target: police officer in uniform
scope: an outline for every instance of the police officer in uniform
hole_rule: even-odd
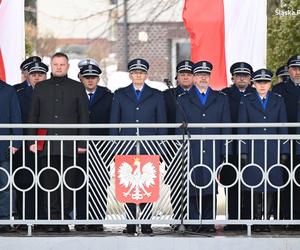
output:
[[[0,183],[1,189],[0,196],[0,220],[11,220],[10,207],[12,198],[10,194],[10,188],[14,188],[8,184],[8,187],[4,188],[8,183],[10,181],[7,177],[11,178],[10,163],[10,155],[13,155],[17,152],[21,145],[20,141],[12,141],[12,145],[10,147],[10,141],[5,141],[1,140],[0,143]],[[0,80],[0,123],[5,124],[14,123],[12,124],[21,123],[21,114],[18,99],[15,91],[13,87]],[[22,129],[18,128],[0,128],[0,136],[11,135],[22,135]],[[0,233],[5,233],[13,231],[10,225],[6,225],[1,223],[0,226]]]
[[[289,75],[288,68],[286,65],[284,65],[280,67],[276,70],[276,74],[278,81],[277,81],[279,85],[279,83],[283,83],[285,82],[289,79]]]
[[[79,75],[80,79],[84,86],[86,91],[86,95],[89,105],[89,119],[90,123],[109,123],[112,100],[113,95],[107,88],[98,85],[102,71],[98,65],[96,65],[96,61],[91,59],[86,59],[86,61],[80,63],[81,66]],[[88,194],[93,197],[89,200],[94,202],[94,204],[88,206],[95,206],[94,209],[90,208],[91,218],[105,219],[106,212],[107,188],[109,184],[109,171],[107,167],[103,162],[103,159],[106,152],[98,152],[97,148],[95,144],[99,143],[103,146],[104,141],[100,142],[95,141],[89,145],[91,151],[98,153],[92,154],[94,158],[90,157],[90,163],[94,163],[89,168],[89,172],[94,172],[95,176],[98,176],[98,183],[92,187],[95,191]],[[83,188],[77,192],[77,219],[86,219],[86,188]],[[77,231],[103,231],[103,225],[76,225],[75,227]],[[90,135],[108,135],[109,133],[108,127],[104,129],[99,128],[97,129],[90,129]],[[78,164],[84,168],[86,172],[86,154],[82,154],[78,156]],[[86,62],[89,63],[93,62],[93,64],[87,64],[83,66],[81,65]],[[102,154],[98,160],[96,158],[98,154]],[[78,180],[78,185],[84,181],[82,180]]]
[[[294,55],[288,59],[287,66],[288,66],[289,78],[284,84],[278,84],[273,87],[273,91],[283,96],[285,102],[288,122],[298,122],[300,119],[299,111],[300,109],[299,105],[300,103],[300,55]],[[283,198],[281,202],[283,206],[283,219],[291,219],[290,208],[291,204],[290,195],[290,184],[284,190]],[[293,219],[300,219],[300,206],[297,204],[300,204],[300,188],[294,184],[293,187]],[[300,159],[296,155],[296,150],[297,144],[294,140],[293,165],[296,166],[300,163]],[[285,227],[288,230],[299,230],[300,228],[298,225],[290,225]],[[289,128],[288,131],[291,135],[297,133],[297,128]],[[295,178],[300,182],[300,172],[296,170],[296,174]],[[285,182],[288,178],[288,177],[285,173],[284,178]],[[287,166],[291,165],[287,163]]]
[[[251,86],[251,76],[253,72],[251,65],[245,62],[236,62],[230,67],[230,71],[232,75],[232,79],[233,85],[222,90],[228,96],[231,116],[231,122],[238,123],[238,117],[240,102],[241,97],[245,94],[255,91]],[[238,219],[238,205],[239,207],[238,198],[239,196],[238,191],[238,183],[228,189],[228,219]],[[228,185],[232,184],[237,177],[235,172],[229,165],[227,168],[226,164],[222,169],[221,174],[221,183]],[[229,162],[238,168],[238,142],[233,140],[232,145],[232,154],[230,156]],[[224,230],[240,230],[242,226],[238,225],[228,225],[224,227]],[[232,132],[236,134],[238,129],[233,128]],[[242,208],[242,201],[240,205]]]
[[[22,76],[23,83],[15,84],[14,87],[16,90],[27,87],[30,87],[30,85],[28,81],[28,66],[33,62],[41,62],[41,58],[37,56],[33,56],[28,58],[21,63],[20,68]]]
[[[165,103],[166,101],[167,121],[169,123],[176,123],[176,111],[178,103],[178,98],[185,94],[189,91],[193,84],[193,61],[185,60],[178,63],[176,70],[177,74],[175,79],[177,80],[177,88],[168,89],[164,91]],[[180,219],[181,217],[180,210],[181,206],[180,202],[181,198],[180,192],[181,193],[181,168],[175,168],[170,165],[165,176],[165,183],[171,185],[171,193],[170,195],[173,213],[173,219]],[[170,134],[175,134],[175,129],[169,127],[168,132]],[[173,229],[177,229],[176,225]],[[186,194],[183,195],[186,197]]]
[[[132,82],[129,86],[116,90],[114,96],[112,105],[110,123],[164,123],[168,120],[166,118],[165,103],[163,93],[148,86],[145,82],[147,78],[147,74],[149,67],[149,65],[147,61],[141,58],[137,58],[130,61],[128,64],[129,77]],[[166,129],[152,128],[123,128],[121,129],[111,129],[110,131],[111,135],[150,135],[165,134],[167,133]],[[127,225],[124,233],[134,234],[136,231],[136,225]],[[150,225],[142,225],[141,229],[142,233],[147,234],[153,233]],[[134,217],[136,216],[136,208],[135,204],[126,204]],[[151,212],[147,212],[143,218],[146,219],[150,219]],[[140,204],[141,211],[145,209],[146,204]],[[142,146],[140,152],[140,154],[146,153]],[[135,149],[131,150],[130,154],[137,154]]]
[[[244,123],[266,123],[287,122],[287,117],[285,104],[281,95],[270,91],[273,73],[267,69],[259,69],[253,73],[253,80],[256,91],[252,93],[245,94],[241,100],[239,112],[239,122]],[[257,164],[265,173],[272,165],[281,163],[276,160],[284,157],[286,159],[289,152],[289,143],[280,140],[279,150],[277,140],[268,140],[265,146],[264,140],[257,140],[255,141],[245,141],[242,145],[242,153],[247,155],[248,163]],[[250,194],[246,197],[250,198],[244,200],[246,208],[253,208],[254,214],[254,219],[261,220],[266,213],[268,220],[270,217],[271,210],[273,207],[273,196],[277,194],[277,189],[267,183],[266,190],[263,182],[260,186],[254,188],[254,193],[253,197],[254,203],[251,204]],[[243,174],[244,182],[251,186],[258,185],[263,177],[262,172],[255,166],[249,165]],[[276,128],[259,128],[240,128],[238,133],[245,134],[287,134],[287,128],[282,127]],[[269,180],[273,185],[278,186],[283,185],[282,169],[278,168],[274,168],[268,175]],[[254,232],[269,232],[270,228],[268,226],[254,225]],[[249,209],[246,218],[251,218],[251,209]],[[243,186],[243,188],[246,192],[250,192],[249,187]],[[264,200],[264,193],[267,192],[267,200]],[[265,214],[264,207],[267,202],[267,210]]]
[[[36,84],[41,81],[46,80],[46,75],[48,71],[48,66],[45,64],[37,60],[37,61],[31,63],[26,67],[26,71],[28,71],[27,82],[29,85],[25,84],[17,89],[17,94],[20,105],[21,111],[22,123],[28,123],[28,115],[30,110],[32,99],[33,90]],[[16,191],[17,196],[16,199],[16,206],[19,217],[29,219],[34,219],[35,215],[35,192],[34,188],[33,188],[25,193],[25,215],[23,215],[23,193],[17,190]],[[26,166],[30,168],[35,173],[35,158],[33,153],[29,150],[27,146],[25,148],[18,151],[13,158],[13,164],[15,169],[21,166]],[[19,170],[15,178],[17,185],[21,188],[26,189],[30,186],[33,181],[31,174],[27,171]],[[23,162],[23,151],[25,154],[25,162]]]
[[[192,62],[188,60],[184,60],[177,64],[176,70],[177,74],[175,79],[177,80],[177,86],[176,88],[168,89],[164,91],[164,95],[166,104],[167,118],[168,123],[175,123],[176,117],[176,102],[175,102],[178,98],[179,97],[189,91],[193,84],[193,75],[192,70],[193,66],[193,62]],[[175,133],[174,129],[169,129],[169,134],[173,134]]]
[[[211,63],[207,61],[200,61],[195,63],[193,68],[194,82],[194,86],[190,89],[189,93],[180,97],[179,102],[183,109],[188,123],[226,123],[230,122],[230,112],[228,99],[225,93],[211,89],[210,86],[210,75],[213,67]],[[213,202],[216,201],[217,184],[214,191],[212,184],[202,190],[202,197],[199,197],[199,189],[192,184],[202,187],[206,185],[213,177],[207,169],[203,167],[197,167],[191,173],[191,178],[189,188],[189,219],[213,219]],[[190,140],[190,170],[195,166],[199,164],[203,164],[213,170],[213,166],[217,167],[222,161],[222,156],[225,152],[225,142],[215,141],[215,151],[212,140],[206,140],[202,141]],[[230,129],[212,128],[192,128],[188,130],[190,134],[226,134],[230,133]],[[214,225],[195,225],[188,228],[189,230],[196,231],[202,230],[208,232],[216,232]],[[178,123],[183,120],[182,114],[178,112],[176,119]],[[178,134],[182,133],[178,129]]]

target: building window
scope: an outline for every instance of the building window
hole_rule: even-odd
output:
[[[171,58],[172,58],[171,62],[172,68],[172,79],[174,79],[176,75],[176,65],[181,61],[186,60],[190,60],[191,56],[190,42],[189,39],[173,39],[172,42]]]

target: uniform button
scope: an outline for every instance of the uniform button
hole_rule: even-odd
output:
[[[203,154],[207,151],[203,150]]]
[[[59,100],[57,99],[54,101],[59,102]]]
[[[139,121],[140,120],[136,120],[137,124]]]
[[[267,128],[264,128],[264,131],[267,131]]]
[[[57,120],[58,116],[59,115],[54,115],[54,119],[55,117]]]
[[[137,107],[136,110],[139,110],[139,107]]]
[[[205,117],[205,114],[203,114],[203,117]]]
[[[266,116],[262,117],[265,119],[266,119]]]
[[[57,84],[56,82],[56,86],[59,86],[58,82]]]
[[[53,134],[56,135],[58,135],[58,133]]]
[[[138,135],[138,132],[134,133],[137,135]]]

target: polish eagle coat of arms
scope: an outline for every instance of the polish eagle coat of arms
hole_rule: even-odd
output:
[[[134,203],[138,204],[141,203],[155,202],[158,198],[159,190],[159,155],[116,155],[116,167],[115,171],[116,181],[116,194],[117,200],[121,202]]]

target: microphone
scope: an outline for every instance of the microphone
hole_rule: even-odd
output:
[[[169,79],[164,79],[163,81],[167,86],[169,89],[172,87],[172,83],[171,82]]]

